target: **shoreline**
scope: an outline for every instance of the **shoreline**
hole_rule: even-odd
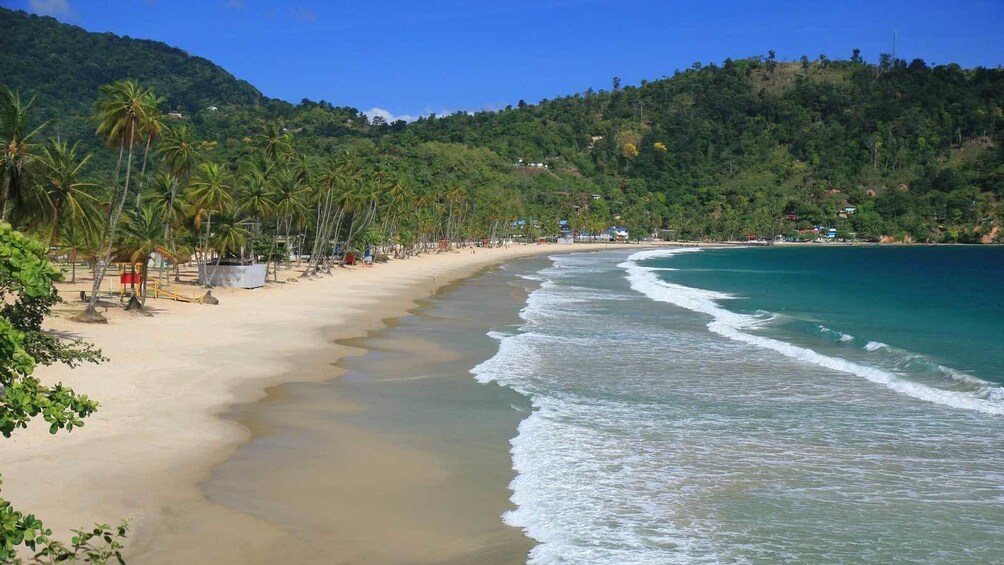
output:
[[[512,285],[513,275],[492,264],[416,300],[413,308],[363,336],[337,342],[353,351],[332,364],[329,354],[299,360],[301,369],[324,371],[328,379],[285,383],[269,388],[265,399],[236,407],[229,416],[252,430],[253,436],[231,457],[213,468],[211,477],[201,485],[209,500],[260,517],[283,529],[282,539],[252,560],[256,563],[309,562],[330,549],[336,563],[481,563],[492,565],[523,563],[534,543],[519,530],[503,523],[500,515],[512,509],[509,486],[514,478],[509,446],[525,413],[512,409],[526,398],[501,386],[483,386],[471,377],[469,369],[493,355],[498,343],[486,334],[491,329],[517,322],[525,296]]]
[[[651,246],[616,244],[518,246],[428,255],[367,267],[339,270],[330,277],[250,291],[220,289],[218,307],[150,300],[156,318],[129,319],[133,316],[116,312],[107,326],[84,326],[65,319],[80,306],[64,303],[45,326],[71,336],[84,338],[103,350],[110,362],[71,369],[63,366],[41,367],[35,373],[45,381],[60,381],[101,402],[99,411],[74,433],[51,436],[38,422],[0,444],[6,497],[17,507],[36,514],[61,537],[68,537],[69,529],[134,516],[125,556],[145,562],[201,562],[246,561],[280,539],[274,527],[254,517],[210,502],[200,490],[215,466],[228,459],[251,438],[251,430],[227,417],[234,407],[260,400],[277,384],[332,379],[331,373],[296,372],[296,360],[323,352],[329,363],[355,353],[351,347],[331,342],[362,337],[417,308],[416,300],[450,283],[470,276],[487,266],[526,256]]]

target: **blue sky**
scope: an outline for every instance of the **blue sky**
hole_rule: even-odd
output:
[[[620,76],[624,85],[659,78],[698,61],[705,63],[775,51],[780,60],[796,60],[802,55],[848,58],[853,48],[860,48],[866,60],[875,61],[881,52],[891,52],[893,31],[897,33],[897,56],[908,59],[919,57],[931,63],[957,62],[966,67],[1004,64],[1004,0],[943,0],[814,2],[810,0],[766,2],[619,0],[398,1],[242,0],[0,0],[0,5],[52,16],[87,29],[162,41],[210,59],[269,95],[295,102],[307,98],[402,116],[506,107],[524,98],[528,103],[592,89],[610,89],[612,76]]]

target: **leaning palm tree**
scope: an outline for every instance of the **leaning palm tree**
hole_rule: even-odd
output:
[[[316,176],[317,186],[315,201],[317,208],[314,244],[312,248],[308,265],[301,275],[306,277],[316,273],[328,244],[333,235],[337,235],[345,209],[339,206],[340,194],[345,191],[356,173],[354,162],[350,154],[343,154],[324,163]]]
[[[110,263],[117,228],[129,191],[134,146],[143,139],[143,128],[151,123],[151,116],[159,113],[159,108],[150,105],[159,100],[135,81],[125,80],[101,87],[99,100],[95,103],[96,117],[98,124],[96,132],[110,148],[119,148],[119,154],[114,177],[113,200],[108,212],[108,219],[102,239],[105,243],[97,268],[87,309],[78,320],[103,322],[104,318],[97,313],[95,307],[101,283]],[[119,190],[119,182],[123,158],[126,154],[125,177],[123,187]],[[118,203],[113,202],[118,195]]]
[[[97,184],[81,181],[81,172],[91,157],[90,153],[78,158],[77,151],[77,143],[69,147],[66,142],[50,140],[43,148],[37,160],[38,166],[38,193],[43,202],[39,217],[44,223],[48,232],[49,246],[55,245],[65,222],[75,227],[92,228],[97,224],[97,202],[92,192],[97,188]]]
[[[34,146],[30,139],[44,126],[44,123],[32,130],[29,125],[30,111],[34,101],[34,97],[26,103],[21,102],[19,94],[10,90],[4,86],[0,86],[0,159],[0,211],[0,221],[6,221],[13,201],[17,200],[28,185],[27,177],[29,165],[34,159]]]

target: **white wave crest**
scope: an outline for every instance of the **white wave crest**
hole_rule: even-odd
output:
[[[855,339],[853,335],[847,334],[827,327],[822,325],[818,325],[819,330],[823,333],[835,336],[839,342],[846,343],[853,341]]]
[[[750,316],[732,312],[719,306],[715,301],[730,298],[727,294],[670,283],[660,279],[651,269],[637,263],[642,260],[657,257],[665,257],[687,251],[699,251],[694,249],[644,251],[630,256],[627,261],[618,265],[627,271],[626,277],[633,289],[656,301],[669,303],[711,316],[713,320],[707,325],[710,330],[732,340],[775,351],[785,356],[834,370],[856,375],[910,397],[953,408],[972,410],[995,415],[1004,415],[1004,404],[1000,400],[1004,393],[993,390],[966,392],[944,390],[904,379],[884,370],[839,358],[823,355],[810,349],[775,339],[751,334],[743,331],[757,326],[756,320]],[[869,342],[864,348],[869,351],[889,347],[881,342]],[[994,386],[998,391],[1003,387]]]

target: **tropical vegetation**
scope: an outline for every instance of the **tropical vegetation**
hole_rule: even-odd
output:
[[[42,330],[41,324],[59,298],[53,283],[60,278],[59,270],[49,262],[47,246],[12,229],[9,223],[0,222],[0,294],[6,298],[0,310],[0,433],[7,439],[39,416],[48,424],[50,433],[67,432],[84,425],[83,420],[97,409],[97,403],[61,384],[46,385],[32,374],[37,366],[63,363],[72,367],[83,362],[99,362],[103,359],[99,351],[78,340],[67,341]],[[126,521],[116,527],[100,524],[93,528],[74,531],[74,537],[69,544],[56,540],[38,517],[15,509],[10,502],[0,497],[0,563],[23,563],[17,553],[20,545],[29,550],[31,562],[46,563],[87,561],[94,563],[104,563],[114,558],[121,560],[119,553],[127,528]]]
[[[632,234],[696,240],[814,238],[830,229],[847,239],[974,243],[1000,241],[1004,187],[1004,70],[929,64],[881,55],[871,64],[856,49],[847,61],[804,57],[797,61],[778,61],[774,53],[711,64],[698,63],[658,80],[625,86],[615,77],[609,90],[592,90],[534,104],[522,102],[499,111],[426,116],[411,124],[370,119],[357,110],[304,99],[298,105],[271,99],[207,61],[157,42],[90,33],[46,18],[0,9],[0,20],[9,31],[0,41],[8,55],[0,59],[0,70],[21,121],[10,121],[18,144],[3,155],[4,205],[31,209],[27,176],[50,137],[77,148],[76,159],[92,155],[77,175],[84,204],[104,212],[104,231],[117,232],[114,220],[142,202],[156,207],[164,224],[166,249],[193,255],[201,263],[257,258],[278,257],[286,265],[299,256],[312,273],[339,259],[319,255],[360,246],[364,235],[403,254],[434,246],[443,239],[455,242],[511,235],[516,221],[522,236],[555,235],[559,219],[577,231],[596,233],[615,225],[627,226]],[[133,98],[152,96],[125,117],[123,79],[129,79]],[[53,228],[52,223],[17,214],[10,219],[21,229]],[[100,97],[99,120],[110,120],[96,136],[94,99]],[[94,255],[108,256],[108,237],[96,236],[107,245]],[[74,52],[63,60],[46,54]]]

